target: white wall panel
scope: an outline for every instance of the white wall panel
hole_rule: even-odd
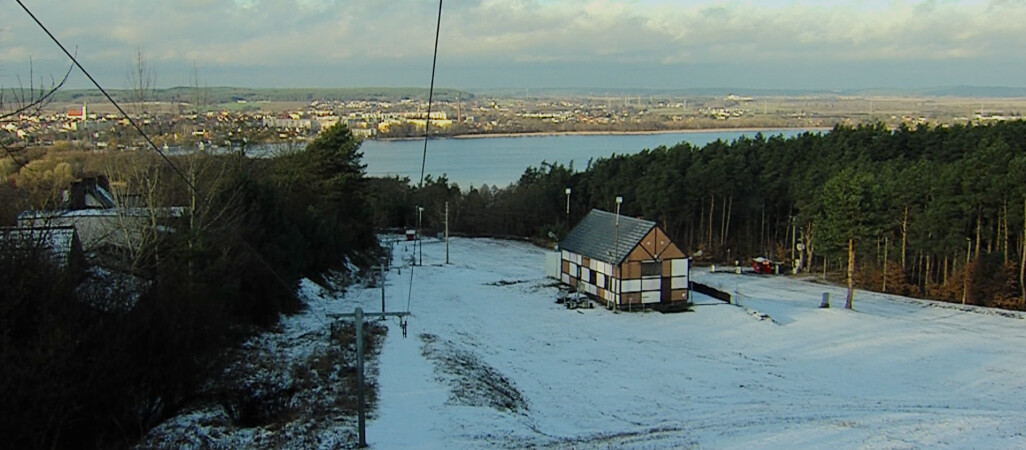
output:
[[[642,292],[642,303],[656,303],[660,302],[660,292],[656,291],[651,292]]]
[[[561,271],[561,262],[559,253],[553,252],[547,252],[545,260],[545,270],[546,276],[558,279]]]
[[[661,288],[661,278],[651,278],[647,279],[641,279],[641,291],[659,291]]]
[[[641,280],[623,280],[622,283],[623,289],[621,291],[627,293],[632,292],[638,292],[642,290],[642,285]]]
[[[688,275],[688,269],[690,261],[689,259],[676,259],[672,260],[671,269],[671,275],[675,277]]]
[[[671,289],[688,289],[688,277],[675,277],[671,279]]]

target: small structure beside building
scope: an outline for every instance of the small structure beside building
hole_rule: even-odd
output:
[[[56,267],[63,269],[76,276],[84,270],[85,260],[82,243],[74,227],[70,226],[48,226],[46,227],[8,227],[0,228],[0,250],[6,257],[18,254],[29,257],[40,256],[50,260]],[[41,252],[38,256],[34,252]]]
[[[690,300],[689,287],[690,260],[654,222],[593,209],[568,235],[560,244],[560,281],[603,302],[609,307],[619,309],[637,309],[650,308],[662,311],[686,310]]]

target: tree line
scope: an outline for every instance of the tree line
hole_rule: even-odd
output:
[[[419,188],[400,178],[371,179],[375,224],[395,227],[415,225],[417,205],[425,206],[424,226],[437,231],[442,225],[442,202],[450,202],[450,228],[459,233],[528,237],[543,240],[550,231],[561,237],[593,207],[613,211],[615,196],[623,196],[622,214],[656,220],[683,249],[708,261],[747,264],[752,257],[764,256],[811,273],[843,277],[850,268],[853,285],[866,289],[980,305],[1024,309],[1026,290],[1023,285],[1026,232],[1026,122],[1016,121],[991,124],[886,128],[883,124],[837,126],[828,132],[808,132],[791,138],[757,135],[728,142],[718,141],[699,147],[684,143],[589,161],[583,170],[546,162],[526,169],[518,181],[506,187],[482,186],[464,189],[442,177],[428,180]],[[566,188],[570,188],[570,215],[566,215]]]

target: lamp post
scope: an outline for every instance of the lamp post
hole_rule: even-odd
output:
[[[423,265],[422,236],[422,214],[424,209],[422,206],[418,206],[418,232],[417,232],[419,251],[419,261],[418,265]]]
[[[965,306],[967,298],[967,293],[970,271],[970,257],[972,249],[972,239],[967,237],[967,252],[965,272],[963,283],[963,292],[961,302]]]
[[[619,266],[619,257],[618,253],[619,239],[619,222],[620,208],[623,201],[622,195],[615,198],[616,206],[615,231],[614,254],[615,263]],[[614,303],[614,312],[616,312],[618,303],[621,301],[622,287],[622,276],[619,276],[617,284],[617,294]]]
[[[571,189],[572,188],[569,187],[565,188],[565,193],[567,198],[566,205],[566,220],[568,231],[570,227],[570,201]]]

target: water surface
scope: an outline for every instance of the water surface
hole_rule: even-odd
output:
[[[557,135],[475,138],[455,138],[433,139],[428,142],[425,172],[436,178],[444,174],[462,188],[486,184],[504,187],[516,181],[528,166],[538,166],[544,161],[568,165],[572,163],[577,171],[583,170],[591,160],[618,154],[631,154],[661,146],[670,147],[682,141],[700,147],[717,140],[732,141],[742,136],[755,136],[757,131],[718,131],[651,134],[609,135]],[[382,141],[370,140],[362,143],[363,160],[369,176],[394,176],[407,177],[415,183],[419,180],[424,146],[424,140]],[[792,138],[806,130],[772,130],[762,132],[763,136],[781,135]]]

